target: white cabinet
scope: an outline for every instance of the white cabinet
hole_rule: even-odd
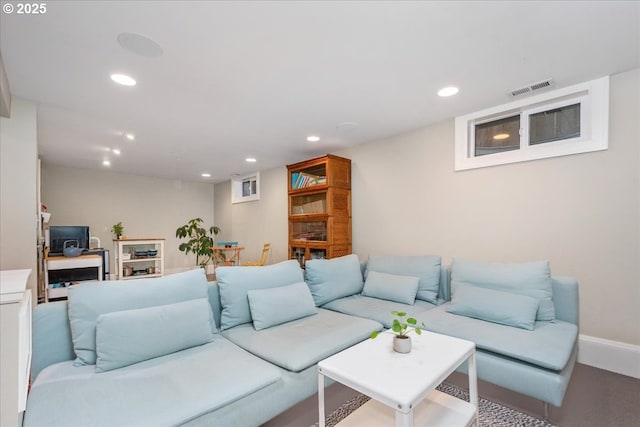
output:
[[[118,279],[127,279],[147,277],[158,277],[163,275],[164,271],[164,238],[143,238],[141,239],[127,239],[113,240],[114,244],[115,262],[116,274]]]
[[[0,386],[0,426],[5,427],[21,426],[22,416],[26,406],[26,400],[29,382],[31,359],[31,318],[32,302],[31,290],[26,287],[31,272],[30,268],[25,270],[6,270],[0,272],[0,375],[1,379]]]
[[[75,257],[66,257],[62,256],[52,257],[46,257],[45,262],[45,282],[47,293],[47,300],[62,298],[66,298],[68,294],[68,287],[79,282],[88,280],[95,281],[101,281],[103,276],[103,260],[101,255],[82,255]]]

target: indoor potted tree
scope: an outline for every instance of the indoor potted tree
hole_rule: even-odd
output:
[[[214,239],[216,235],[220,233],[221,229],[216,226],[212,226],[207,229],[203,227],[204,221],[200,218],[195,218],[188,221],[188,223],[180,227],[176,231],[176,237],[181,239],[188,238],[188,241],[180,244],[179,249],[186,254],[193,253],[196,255],[196,264],[202,268],[205,268],[213,258],[213,251]]]
[[[411,337],[407,334],[413,329],[420,336],[422,332],[421,328],[426,328],[424,322],[421,322],[420,328],[417,325],[417,320],[411,317],[407,318],[405,323],[404,318],[408,313],[396,311],[392,311],[391,314],[397,318],[393,319],[391,330],[394,335],[393,344],[393,350],[399,353],[410,353],[412,346]],[[372,339],[376,338],[380,332],[374,331],[371,335]]]

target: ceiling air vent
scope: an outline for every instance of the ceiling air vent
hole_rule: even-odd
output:
[[[550,78],[545,80],[530,84],[526,86],[515,89],[510,91],[512,97],[523,95],[535,91],[551,87],[554,83],[553,79]]]

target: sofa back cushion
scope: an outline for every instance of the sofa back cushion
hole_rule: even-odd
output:
[[[549,321],[555,319],[555,311],[552,299],[552,284],[549,265],[549,261],[542,261],[518,263],[497,263],[474,261],[454,257],[451,269],[451,281],[452,295],[455,295],[457,284],[463,284],[529,296],[537,299],[539,303],[536,320]]]
[[[370,255],[367,265],[366,274],[373,271],[390,274],[410,276],[414,276],[419,278],[419,285],[416,298],[425,301],[435,304],[438,304],[438,294],[441,272],[441,258],[438,256],[404,256],[382,255]]]
[[[308,286],[303,281],[295,284],[280,287],[260,290],[252,290],[248,291],[248,297],[252,320],[255,329],[260,330],[291,321],[316,314],[317,310]]]
[[[133,364],[211,342],[213,338],[211,326],[213,315],[207,298],[202,298],[182,302],[139,309],[120,311],[102,314],[97,318],[96,333],[96,372],[104,372]]]
[[[130,310],[169,304],[203,298],[207,298],[207,282],[205,273],[203,269],[196,269],[185,272],[158,278],[96,282],[76,285],[69,288],[68,303],[68,312],[74,350],[76,357],[75,365],[96,364],[96,324],[100,315],[117,311]],[[211,326],[213,330],[215,326],[212,320]]]
[[[363,287],[363,279],[361,271],[361,266],[358,257],[354,254],[344,256],[330,259],[314,259],[310,260],[305,263],[305,280],[310,289],[316,305],[321,306],[336,299],[360,293]]]
[[[456,288],[450,303],[446,310],[450,313],[529,330],[534,330],[536,315],[539,304],[538,300],[529,296],[460,284]]]
[[[419,284],[419,278],[414,276],[395,275],[373,271],[370,271],[367,276],[362,293],[362,295],[410,305],[414,305]]]
[[[252,321],[248,298],[248,290],[266,289],[289,285],[303,281],[303,273],[298,262],[294,259],[279,263],[260,267],[220,267],[216,269],[216,276],[218,284],[222,309],[220,324],[221,329],[228,329],[241,324],[248,323]]]

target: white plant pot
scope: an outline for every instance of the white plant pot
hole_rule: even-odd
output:
[[[405,337],[394,336],[393,343],[393,350],[396,352],[405,354],[411,352],[412,347],[412,343],[411,338],[407,336]]]

